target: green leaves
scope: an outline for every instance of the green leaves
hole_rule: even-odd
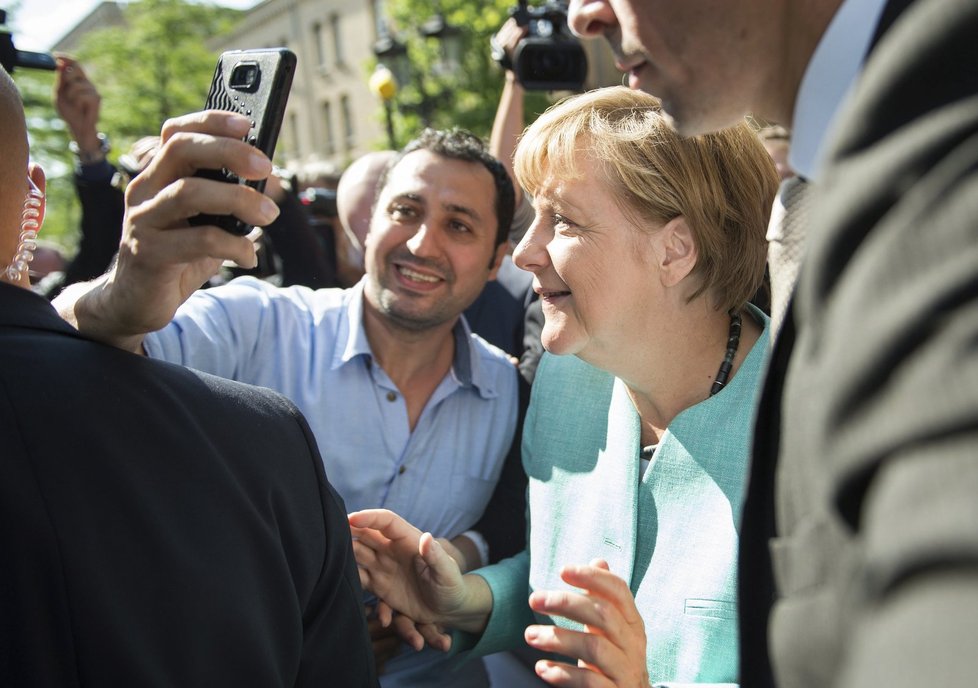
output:
[[[394,36],[406,44],[413,77],[408,84],[400,84],[395,103],[396,108],[395,125],[398,143],[402,145],[420,130],[426,109],[432,126],[440,129],[458,125],[488,139],[503,83],[503,72],[490,57],[489,39],[502,25],[509,16],[508,9],[516,4],[516,0],[485,0],[479,3],[468,0],[388,0],[385,5]],[[419,29],[439,9],[446,22],[461,31],[460,65],[454,72],[446,74],[437,68],[441,46],[437,39],[420,37]],[[527,95],[526,114],[528,119],[543,111],[549,103],[545,95],[537,93]]]
[[[210,41],[231,29],[240,15],[240,11],[179,0],[138,0],[126,4],[123,9],[126,26],[109,27],[86,34],[75,55],[102,96],[99,129],[110,136],[114,148],[109,158],[114,161],[138,138],[159,133],[162,124],[167,118],[198,110],[203,106],[218,53],[207,48]],[[13,75],[24,100],[32,148],[32,158],[41,163],[48,175],[48,210],[41,238],[57,241],[70,254],[76,239],[80,213],[73,186],[72,172],[74,162],[68,148],[69,135],[53,106],[54,73],[18,70]]]

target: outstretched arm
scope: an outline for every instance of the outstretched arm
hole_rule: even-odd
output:
[[[391,609],[422,625],[435,625],[479,634],[485,627],[492,606],[492,597],[487,584],[480,576],[463,575],[456,561],[430,533],[423,533],[393,512],[386,510],[365,510],[348,515],[354,540],[354,551],[360,571],[361,585],[384,602],[377,609],[384,624],[391,623]],[[447,637],[435,645],[447,650]]]
[[[271,172],[271,163],[266,156],[241,140],[251,125],[243,115],[208,110],[167,121],[162,130],[162,147],[150,165],[127,188],[123,235],[117,262],[107,274],[93,282],[75,285],[64,292],[53,302],[64,318],[86,334],[124,349],[141,352],[144,334],[162,328],[171,320],[177,308],[228,259],[248,268],[256,263],[254,244],[247,238],[233,235],[215,227],[192,227],[187,219],[201,213],[232,214],[247,222],[263,226],[275,218],[279,211],[272,201],[251,187],[192,177],[198,169],[228,168],[244,179],[261,179]]]
[[[525,126],[524,107],[524,99],[525,91],[512,70],[506,69],[505,80],[490,136],[489,151],[503,163],[514,182],[515,192],[515,207],[519,207],[522,197],[522,190],[516,182],[513,167],[513,157],[518,140]],[[496,44],[505,51],[511,62],[515,48],[519,42],[527,33],[527,28],[519,26],[514,19],[510,17],[503,25],[494,37]]]

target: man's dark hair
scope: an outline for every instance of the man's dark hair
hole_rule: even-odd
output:
[[[513,183],[503,164],[499,160],[489,153],[485,142],[474,134],[458,127],[447,130],[435,130],[428,127],[402,148],[386,167],[377,186],[377,197],[386,185],[389,173],[407,154],[420,150],[426,150],[447,158],[482,164],[492,175],[495,185],[495,210],[497,217],[497,235],[495,245],[498,246],[508,240],[510,228],[513,220],[515,204],[515,195]]]

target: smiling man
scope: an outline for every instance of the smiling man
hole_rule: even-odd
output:
[[[242,188],[187,176],[194,167],[236,147],[236,118],[218,112],[171,120],[164,128],[165,145],[154,163],[130,186],[131,205],[139,209],[127,215],[118,264],[103,279],[66,291],[56,304],[67,318],[103,341],[207,372],[275,389],[291,398],[306,415],[319,444],[328,475],[350,510],[382,506],[407,515],[458,546],[452,551],[466,569],[482,564],[472,531],[491,497],[513,437],[517,412],[517,371],[507,356],[471,333],[462,313],[495,275],[504,254],[514,206],[513,186],[507,172],[476,137],[464,131],[426,131],[396,155],[382,179],[366,242],[366,276],[350,289],[280,288],[253,278],[241,278],[219,288],[183,293],[224,258],[245,263],[254,256],[249,240],[210,228],[187,228],[186,217],[215,207],[260,224],[263,200]],[[435,651],[385,651],[383,633],[375,626],[375,651],[386,663],[381,685],[487,685],[472,665],[462,675],[444,670],[445,656]],[[252,174],[267,173],[263,162]]]

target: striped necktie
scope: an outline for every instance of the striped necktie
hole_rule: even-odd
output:
[[[799,267],[804,252],[812,184],[797,176],[782,182],[772,210],[767,236],[768,244],[768,261],[771,285],[771,336],[773,341],[780,329],[797,279]]]

